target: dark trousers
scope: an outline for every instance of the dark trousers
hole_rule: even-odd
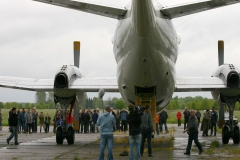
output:
[[[49,131],[49,123],[45,123],[45,133],[48,133]]]
[[[200,122],[200,117],[197,117],[198,121],[198,126]]]
[[[164,131],[163,130],[162,127],[164,124],[165,128],[165,131],[168,132],[168,128],[166,122],[160,122],[160,132]]]
[[[194,142],[198,148],[200,152],[201,151],[204,149],[202,149],[202,145],[199,143],[198,138],[198,131],[193,131],[195,132],[190,133],[188,139],[188,144],[186,149],[186,153],[189,153],[190,155],[191,145],[192,147],[192,142],[194,139]]]
[[[141,130],[142,139],[141,140],[140,154],[143,154],[144,148],[144,144],[147,137],[148,147],[148,155],[152,154],[151,138],[151,131],[149,130]]]
[[[213,127],[214,129],[214,135],[216,135],[216,129],[217,131],[216,127],[216,123],[211,123],[211,136],[213,132]]]
[[[32,125],[32,123],[27,123],[27,132],[30,133],[31,133]]]
[[[159,125],[160,124],[156,123],[156,131],[158,135],[159,133]]]
[[[88,133],[89,131],[89,121],[84,121],[84,133]]]
[[[32,122],[32,132],[35,132],[35,127],[36,129],[35,122],[36,121]]]
[[[178,127],[181,126],[181,120],[178,120]]]
[[[81,133],[85,132],[84,131],[84,122],[85,124],[84,120],[81,120]]]
[[[14,136],[14,143],[17,144],[18,142],[18,133],[17,126],[11,126],[12,131],[13,131],[9,137],[8,136],[7,141],[10,141]]]
[[[37,126],[38,122],[37,124],[38,120],[36,118],[35,123],[35,130],[33,131],[37,132],[38,128],[37,130]]]
[[[127,130],[127,121],[122,121],[121,125],[122,127],[122,131],[126,132]]]
[[[188,125],[188,118],[184,118],[184,131],[186,128],[187,123]]]
[[[119,131],[120,131],[121,127],[120,129],[120,120],[117,120],[116,123],[116,130]]]

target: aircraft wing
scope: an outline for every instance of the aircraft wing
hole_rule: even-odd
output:
[[[240,2],[240,1],[236,0],[203,0],[199,1],[188,3],[172,6],[168,6],[164,7],[160,10],[163,14],[172,19],[175,18],[192,14],[217,8],[222,7],[233,4],[238,3]]]
[[[36,1],[41,2],[49,4],[63,7],[77,10],[90,13],[107,17],[111,18],[120,19],[127,11],[125,8],[108,6],[94,3],[85,2],[81,0],[76,1],[68,0],[33,0]]]
[[[0,87],[6,88],[10,88],[22,90],[37,91],[54,91],[54,79],[40,79],[26,78],[10,77],[0,76]],[[101,88],[105,90],[107,92],[119,92],[119,91],[116,78],[80,78],[82,79],[78,79],[74,80],[67,90],[81,90],[85,92],[98,92]]]
[[[189,77],[181,77],[176,79],[175,92],[184,92],[201,91],[209,91],[222,90],[226,90],[231,89],[226,87],[226,83],[221,79],[217,77],[212,77],[204,78],[200,77],[195,78]],[[233,89],[232,87],[231,90]]]

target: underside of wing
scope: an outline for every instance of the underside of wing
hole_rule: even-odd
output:
[[[185,92],[202,91],[210,91],[223,90],[231,90],[229,89],[233,90],[233,88],[228,88],[224,81],[221,79],[216,77],[202,78],[201,77],[197,78],[183,77],[179,77],[181,78],[177,78],[176,81],[175,92]],[[240,88],[236,88],[234,89],[238,89]]]
[[[85,2],[80,0],[76,1],[68,0],[33,0],[36,1],[41,2],[49,4],[63,7],[77,10],[90,13],[107,17],[112,18],[119,19],[124,16],[124,15],[127,11],[125,8],[108,6],[104,5],[97,4],[93,3]]]
[[[24,78],[10,77],[0,76],[0,87],[16,89],[24,90],[35,91],[53,91],[53,87],[54,81],[53,79],[38,79]]]
[[[85,92],[97,92],[100,90],[98,89],[103,89],[107,92],[119,92],[119,91],[116,78],[82,78],[74,81],[69,89],[80,89]]]
[[[75,91],[80,90],[86,92],[97,92],[101,89],[104,89],[104,91],[109,92],[119,92],[119,91],[116,78],[86,78],[76,79],[72,81],[68,88],[64,88],[58,89],[59,88],[54,88],[54,79],[40,79],[26,78],[10,77],[0,76],[0,87],[7,88],[17,89],[21,90],[38,91],[49,91],[60,90],[64,92],[66,91],[75,90]]]
[[[238,3],[240,2],[240,1],[236,0],[203,0],[205,1],[200,1],[183,4],[172,6],[167,6],[162,8],[161,11],[164,15],[172,19],[175,18],[192,14],[217,8],[222,7],[233,4]]]

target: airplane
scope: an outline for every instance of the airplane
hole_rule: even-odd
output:
[[[55,104],[60,102],[64,115],[69,104],[72,110],[77,111],[78,97],[82,97],[84,92],[99,92],[99,98],[103,97],[105,92],[120,92],[125,102],[137,105],[143,105],[150,104],[153,122],[155,124],[155,112],[165,109],[174,92],[207,91],[211,91],[214,99],[219,102],[220,109],[219,113],[220,117],[219,122],[223,126],[222,135],[222,142],[227,144],[231,137],[234,143],[239,143],[239,127],[235,126],[230,123],[230,126],[224,125],[223,107],[226,103],[229,108],[229,118],[231,123],[235,103],[239,100],[240,96],[239,81],[239,70],[233,65],[221,63],[217,70],[211,77],[202,77],[198,78],[190,77],[176,77],[176,71],[175,66],[178,55],[178,46],[182,40],[175,30],[171,20],[176,18],[233,4],[239,3],[239,1],[233,0],[207,0],[165,7],[160,4],[157,0],[133,0],[125,7],[115,7],[82,1],[58,0],[33,0],[40,2],[90,13],[119,20],[113,39],[113,48],[114,54],[117,64],[117,78],[112,78],[108,77],[92,79],[84,78],[77,64],[78,58],[74,58],[74,66],[70,65],[62,65],[57,72],[53,79],[36,79],[13,77],[0,76],[0,87],[10,88],[35,91],[54,91]],[[62,144],[65,137],[70,145],[74,143],[74,127],[67,127],[63,118],[64,123],[63,126],[59,126],[56,131],[56,140],[57,144]],[[80,50],[78,42],[75,42],[75,50]]]

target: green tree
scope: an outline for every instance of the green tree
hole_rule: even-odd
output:
[[[46,93],[45,92],[37,91],[35,95],[35,101],[36,103],[40,103],[41,102],[46,103]]]
[[[121,99],[117,100],[115,105],[115,109],[119,109],[126,108],[127,107],[124,101],[122,100],[124,99]]]
[[[3,109],[4,107],[3,103],[1,101],[0,103],[0,109]]]

